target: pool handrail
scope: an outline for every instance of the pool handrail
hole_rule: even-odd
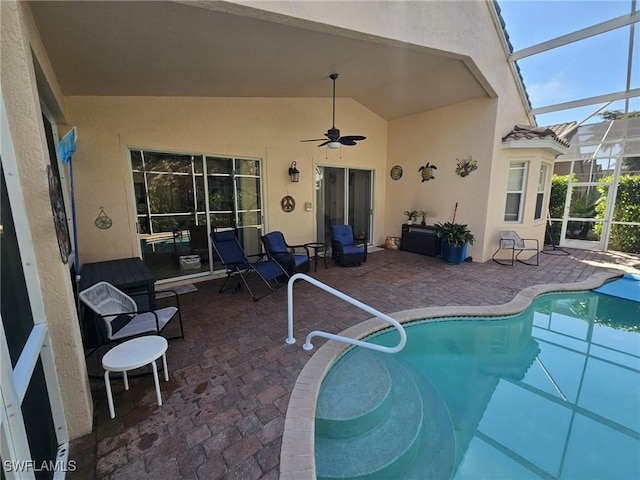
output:
[[[288,298],[288,336],[285,342],[290,345],[294,345],[296,341],[293,335],[293,285],[298,280],[304,280],[329,293],[361,309],[390,324],[398,330],[400,337],[399,343],[393,347],[388,347],[374,344],[351,338],[322,331],[311,331],[307,336],[302,348],[308,351],[314,349],[310,339],[316,336],[347,343],[385,353],[396,353],[403,349],[406,343],[406,332],[400,323],[391,317],[335,289],[305,274],[297,273],[289,279],[287,288]]]

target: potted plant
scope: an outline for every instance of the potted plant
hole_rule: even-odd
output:
[[[421,211],[417,212],[421,217],[421,225],[426,225],[426,217],[429,216],[429,212],[425,210],[419,210]]]
[[[451,264],[459,264],[466,258],[467,244],[473,244],[475,237],[468,228],[466,224],[460,224],[449,222],[435,223],[436,235],[441,241],[442,249],[442,255],[445,262]]]
[[[406,224],[410,225],[414,222],[413,221],[417,219],[418,212],[415,210],[408,210],[403,213],[408,217]]]

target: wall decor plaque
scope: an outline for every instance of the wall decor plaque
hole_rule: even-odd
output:
[[[281,206],[283,211],[288,212],[292,212],[295,208],[295,201],[293,197],[289,195],[286,196],[281,199]]]
[[[396,165],[391,168],[390,175],[393,180],[398,180],[402,177],[403,173],[403,169],[400,165]]]

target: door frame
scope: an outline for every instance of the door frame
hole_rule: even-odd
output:
[[[374,232],[374,205],[375,173],[375,169],[371,168],[317,163],[315,168],[334,168],[343,170],[345,173],[344,177],[345,181],[343,187],[345,223],[349,225],[349,188],[348,175],[351,170],[357,170],[371,172],[370,185],[369,204],[370,208],[369,217],[369,231],[365,233],[368,244],[372,244]],[[325,239],[319,239],[318,222],[318,216],[321,211],[320,204],[317,200],[317,190],[316,193],[316,220],[314,224],[316,240],[324,243]],[[322,211],[324,211],[326,205],[322,205]],[[325,203],[328,199],[324,198]]]
[[[21,407],[38,361],[41,360],[58,447],[55,462],[55,478],[63,478],[66,470],[74,467],[75,463],[67,462],[69,437],[52,347],[47,324],[32,238],[27,222],[15,222],[15,227],[28,296],[34,324],[17,361],[13,368],[4,331],[4,322],[0,314],[0,327],[2,331],[0,343],[0,445],[3,462],[28,462],[22,464],[22,468],[11,468],[7,471],[2,467],[7,478],[35,478],[33,462]],[[3,98],[0,95],[0,135],[4,140],[1,145],[0,153],[8,196],[11,203],[11,211],[14,218],[28,218],[24,198],[17,161]]]

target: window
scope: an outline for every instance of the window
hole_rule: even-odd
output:
[[[239,239],[247,255],[261,253],[262,221],[263,217],[261,163],[260,159],[214,156],[201,154],[160,152],[148,150],[131,150],[130,153],[139,237],[143,259],[158,281],[196,273],[206,273],[220,265],[202,265],[200,270],[177,270],[177,257],[193,254],[194,248],[190,236],[190,227],[196,226],[223,227],[237,226]]]
[[[538,184],[534,220],[539,220],[542,216],[542,211],[544,203],[545,188],[547,181],[547,177],[548,167],[546,164],[542,164],[540,171],[540,174]]]
[[[520,222],[524,196],[524,189],[527,167],[527,162],[510,162],[509,173],[504,221],[507,222]]]

